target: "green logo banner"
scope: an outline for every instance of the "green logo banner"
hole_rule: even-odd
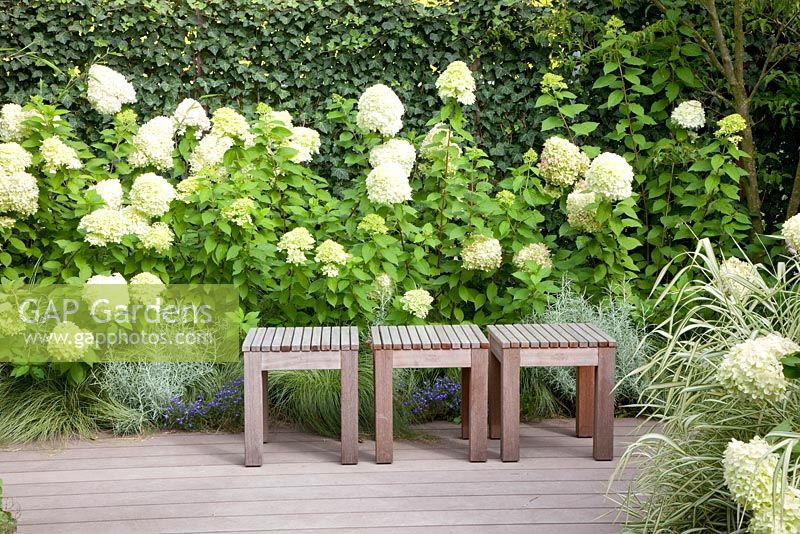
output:
[[[152,362],[233,362],[239,359],[239,293],[233,285],[211,285],[86,284],[82,286],[60,285],[39,286],[32,285],[0,290],[0,362],[27,364],[82,361],[87,363],[107,361]]]

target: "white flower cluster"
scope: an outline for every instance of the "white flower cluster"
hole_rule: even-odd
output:
[[[12,103],[6,103],[0,110],[0,140],[9,142],[14,141],[22,141],[29,133],[29,128],[22,123],[27,119],[36,116],[37,112],[32,110],[28,111],[24,111],[20,105]]]
[[[782,357],[786,355],[800,350],[800,346],[792,341],[773,333],[735,345],[725,356],[718,367],[717,378],[724,388],[745,398],[756,401],[782,401],[787,391],[788,383],[783,373]]]
[[[456,143],[452,142],[452,133],[450,129],[442,123],[436,123],[426,135],[420,145],[420,155],[428,159],[432,159],[436,150],[440,150],[455,147],[457,155],[461,155],[462,151],[460,146]]]
[[[733,144],[737,144],[742,140],[742,136],[735,135],[747,129],[747,121],[740,115],[735,113],[727,116],[720,120],[717,124],[718,128],[714,135],[719,138],[724,138]]]
[[[302,227],[298,227],[282,235],[277,246],[278,250],[286,253],[287,257],[287,262],[293,264],[304,264],[306,260],[305,252],[310,250],[314,247],[315,240],[309,231]]]
[[[126,306],[130,303],[130,299],[126,279],[119,273],[113,273],[110,275],[96,275],[89,278],[84,285],[82,292],[82,297],[90,307],[94,307],[102,311],[113,310],[118,306]]]
[[[671,119],[677,124],[683,128],[691,130],[698,130],[704,127],[706,122],[705,112],[702,103],[696,100],[690,100],[683,102],[676,107],[671,114]]]
[[[154,118],[142,125],[133,139],[134,150],[128,158],[133,167],[143,167],[151,165],[160,170],[165,170],[173,167],[173,160],[175,124],[171,118],[163,116]]]
[[[169,209],[170,202],[176,197],[176,192],[172,185],[162,177],[153,173],[146,173],[139,176],[135,179],[130,191],[129,196],[131,206],[137,210],[148,216],[157,217],[165,214]]]
[[[375,168],[385,163],[396,163],[403,167],[408,175],[410,175],[416,160],[416,151],[413,145],[405,139],[392,139],[376,146],[370,151],[369,160],[371,166]]]
[[[172,116],[173,126],[178,135],[183,135],[189,127],[194,128],[196,137],[199,138],[203,133],[211,128],[211,124],[204,108],[199,102],[193,99],[187,98],[180,102]]]
[[[32,158],[31,154],[16,142],[4,143],[0,145],[0,172],[9,173],[21,172],[28,168],[32,162]]]
[[[796,255],[800,253],[800,214],[798,214],[793,216],[784,223],[782,228],[781,235],[786,241],[789,248],[790,252]]]
[[[567,219],[570,226],[580,232],[589,233],[593,233],[599,231],[601,226],[597,219],[598,205],[600,199],[598,194],[587,189],[584,183],[579,183],[576,187],[567,197],[566,203]]]
[[[108,208],[101,208],[83,216],[77,228],[85,233],[84,239],[90,244],[94,246],[105,246],[109,244],[119,244],[125,236],[132,233],[132,227],[131,222],[127,215],[121,210]]]
[[[800,489],[793,487],[789,487],[782,497],[777,495],[774,498],[774,503],[757,509],[752,515],[748,528],[749,534],[797,534],[800,530]]]
[[[427,290],[421,289],[417,289],[406,291],[400,299],[402,309],[421,319],[425,319],[432,308],[433,298]]]
[[[557,187],[563,187],[572,185],[578,181],[588,169],[590,164],[589,158],[580,148],[569,141],[554,135],[546,140],[543,147],[539,163],[539,171],[543,179],[550,184]]]
[[[148,272],[142,272],[131,278],[130,282],[129,293],[131,302],[146,304],[152,304],[165,288],[163,281],[155,274]]]
[[[405,168],[401,165],[397,163],[384,163],[373,169],[369,174],[366,179],[367,194],[370,201],[379,204],[391,205],[404,202],[412,199],[412,191]]]
[[[262,119],[265,123],[272,124],[276,123],[287,128],[292,128],[293,124],[293,118],[290,112],[286,111],[277,111],[270,108],[262,113]]]
[[[48,338],[47,350],[51,358],[58,362],[72,362],[81,360],[87,353],[89,349],[89,345],[84,343],[87,333],[70,321],[64,321],[59,323],[53,328],[52,333]]]
[[[339,275],[339,269],[347,263],[351,256],[344,249],[342,245],[329,239],[319,244],[316,250],[315,261],[322,264],[322,270],[324,275],[328,277],[335,277]]]
[[[320,135],[316,130],[305,127],[290,127],[291,134],[288,140],[287,146],[298,152],[290,160],[296,163],[302,163],[311,161],[314,155],[319,154],[320,146]]]
[[[102,199],[106,207],[115,210],[121,210],[123,198],[123,190],[119,179],[113,178],[115,179],[107,179],[99,182],[90,188],[96,192]]]
[[[632,186],[634,175],[632,167],[623,157],[613,153],[605,152],[593,159],[585,175],[587,186],[591,190],[613,201],[629,198],[632,194]]]
[[[376,300],[383,306],[387,305],[390,301],[394,293],[395,288],[394,283],[387,273],[381,273],[374,278],[370,294],[370,298]]]
[[[502,249],[499,240],[485,236],[475,236],[462,250],[461,256],[463,268],[469,270],[491,271],[500,267],[502,260]]]
[[[244,146],[248,147],[253,145],[255,136],[251,133],[249,125],[245,117],[229,107],[222,107],[213,112],[211,120],[212,124],[211,133],[220,137],[225,136],[242,141]]]
[[[542,268],[552,268],[553,265],[550,252],[547,246],[542,243],[533,243],[525,246],[516,253],[513,257],[512,262],[518,269],[527,270],[527,262],[532,262]]]
[[[366,89],[359,99],[356,121],[358,126],[369,131],[378,132],[384,135],[393,136],[402,129],[402,117],[404,113],[404,106],[392,89],[383,84],[377,84]]]
[[[160,254],[166,253],[171,247],[174,241],[175,236],[172,230],[166,223],[160,222],[156,222],[151,225],[146,225],[135,232],[144,248]]]
[[[16,222],[16,219],[12,218],[12,217],[0,216],[0,229],[5,229],[13,227]]]
[[[54,172],[58,169],[62,168],[75,170],[83,167],[75,149],[67,145],[57,136],[52,136],[44,139],[40,147],[40,153],[45,164],[45,168],[50,172]]]
[[[249,198],[241,198],[235,200],[230,204],[222,209],[220,213],[222,218],[235,224],[241,227],[252,224],[252,212],[256,209],[256,204],[254,200]]]
[[[220,165],[223,161],[225,153],[233,146],[234,142],[232,138],[227,136],[212,133],[203,137],[199,142],[190,155],[189,160],[190,169],[195,174],[206,168],[211,168]]]
[[[730,257],[720,264],[720,277],[722,281],[725,292],[740,300],[746,298],[756,288],[763,286],[763,280],[760,275],[756,266],[750,263],[734,257]]]
[[[475,95],[476,85],[475,80],[468,66],[462,61],[454,61],[448,65],[446,69],[438,78],[436,82],[436,86],[438,90],[439,97],[446,102],[448,98],[454,98],[460,103],[466,105],[471,105],[475,103]]]
[[[96,111],[105,115],[115,114],[121,110],[123,104],[135,103],[137,101],[134,88],[123,75],[103,65],[92,65],[88,72],[88,81],[87,98]]]
[[[13,211],[25,216],[33,215],[38,209],[38,205],[39,189],[35,178],[30,174],[24,171],[14,172],[6,172],[0,169],[0,212]]]
[[[778,455],[770,451],[770,445],[762,437],[757,436],[747,443],[732,438],[727,446],[722,461],[724,473],[724,479],[734,501],[747,509],[758,509],[768,505],[772,502],[774,477],[778,464]]]

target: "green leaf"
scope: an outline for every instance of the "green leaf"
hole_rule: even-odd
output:
[[[555,128],[562,127],[563,123],[560,117],[552,116],[547,118],[542,122],[541,129],[542,132],[551,130]]]
[[[618,89],[610,94],[607,101],[607,107],[611,108],[616,106],[622,102],[624,98],[624,94],[622,90]]]

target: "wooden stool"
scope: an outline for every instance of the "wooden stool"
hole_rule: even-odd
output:
[[[462,384],[461,413],[462,421],[461,438],[469,440],[469,460],[475,462],[484,462],[487,458],[487,410],[488,352],[489,342],[475,325],[437,326],[389,326],[373,327],[371,331],[374,362],[376,449],[376,463],[393,463],[393,392],[392,371],[396,368],[443,368],[460,367],[462,371]]]
[[[267,443],[268,425],[268,370],[280,370],[341,369],[341,464],[358,464],[358,353],[359,343],[358,332],[355,327],[338,327],[272,328],[250,328],[242,347],[244,358],[245,449],[245,466],[262,466],[262,443]]]
[[[489,391],[490,437],[494,439],[501,438],[501,460],[506,461],[519,461],[520,402],[519,383],[520,367],[577,366],[576,435],[580,437],[593,437],[593,456],[595,460],[613,460],[614,401],[613,396],[616,342],[593,324],[560,324],[527,324],[488,326],[491,354],[489,368]]]

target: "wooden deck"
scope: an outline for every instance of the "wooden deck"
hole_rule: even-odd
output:
[[[619,532],[614,505],[604,493],[616,462],[596,462],[591,458],[592,440],[574,438],[574,420],[553,420],[521,427],[521,460],[517,463],[499,462],[499,441],[490,441],[489,462],[469,463],[466,459],[467,441],[459,439],[459,426],[435,422],[422,428],[442,439],[431,442],[396,441],[393,465],[374,464],[374,441],[361,442],[360,465],[339,465],[339,442],[278,427],[265,447],[263,467],[243,468],[243,435],[222,434],[160,434],[142,439],[103,438],[92,441],[72,441],[54,452],[29,448],[0,450],[0,472],[8,504],[20,521],[19,534],[302,532],[348,533],[352,532],[471,533],[601,534]],[[636,420],[616,420],[616,457],[638,432]]]

